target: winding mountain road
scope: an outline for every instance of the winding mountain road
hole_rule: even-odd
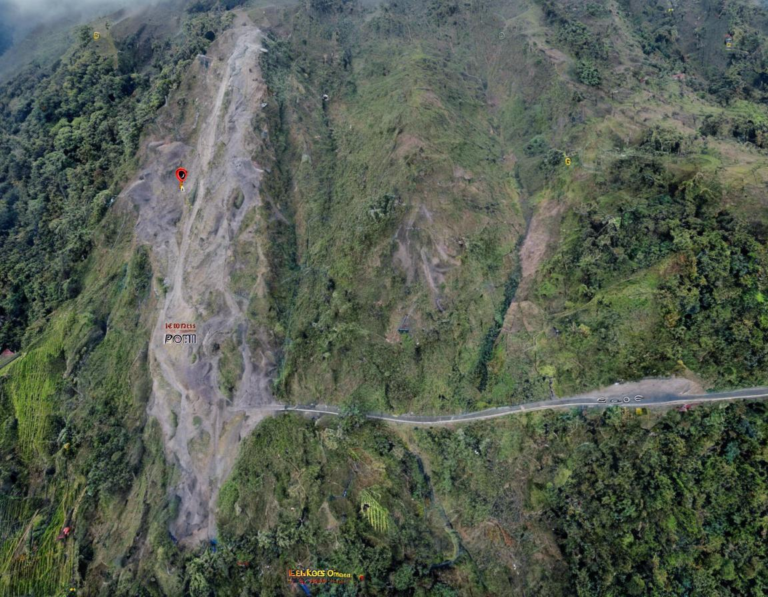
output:
[[[605,408],[613,406],[626,407],[656,407],[742,400],[755,400],[768,399],[768,387],[758,387],[717,393],[694,395],[665,393],[652,395],[634,394],[617,394],[608,392],[592,393],[578,396],[511,406],[505,406],[454,415],[400,415],[381,413],[368,413],[366,418],[409,425],[442,425],[485,420],[516,414],[546,410],[557,410],[578,407]],[[276,405],[268,409],[281,412],[296,412],[326,415],[339,415],[341,410],[337,406],[313,405]]]

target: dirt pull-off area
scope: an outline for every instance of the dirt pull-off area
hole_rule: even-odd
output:
[[[648,397],[669,395],[701,395],[705,393],[704,389],[698,381],[681,377],[673,377],[669,378],[648,378],[636,382],[616,383],[611,386],[606,386],[594,391],[576,396],[574,398],[594,396],[598,395],[613,396],[626,395],[632,397],[639,395]]]
[[[227,30],[210,49],[207,60],[197,61],[189,68],[195,96],[184,98],[196,109],[195,124],[183,130],[190,143],[158,141],[147,144],[142,172],[125,195],[138,209],[137,239],[152,247],[158,314],[149,349],[154,391],[148,412],[160,422],[165,437],[168,459],[179,468],[173,490],[180,500],[179,514],[171,529],[180,541],[190,545],[215,536],[215,505],[220,485],[231,471],[239,444],[265,415],[261,408],[273,401],[268,386],[274,362],[265,330],[247,320],[248,301],[263,296],[265,269],[259,189],[262,171],[251,159],[260,141],[251,124],[253,114],[259,111],[264,91],[259,62],[262,47],[260,30],[250,25]],[[240,291],[237,295],[230,289],[230,278],[236,266],[233,254],[236,241],[247,237],[260,259],[252,279],[250,296]],[[164,344],[165,323],[196,324],[196,344]],[[181,165],[189,171],[185,192],[180,191],[173,172]],[[222,359],[226,359],[230,379],[222,380]]]

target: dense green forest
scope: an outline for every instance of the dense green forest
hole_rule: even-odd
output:
[[[181,32],[173,39],[154,43],[134,37],[116,42],[107,35],[95,42],[90,26],[79,30],[79,42],[62,59],[47,67],[31,66],[0,89],[0,241],[0,301],[0,346],[19,349],[27,326],[42,319],[64,301],[78,296],[98,225],[135,166],[135,158],[142,129],[163,105],[191,60],[212,42],[205,34],[222,28],[224,15],[203,13],[188,17]]]
[[[551,281],[561,280],[561,290],[552,283],[543,292],[553,304],[569,302],[574,311],[558,319],[565,331],[557,342],[572,351],[595,350],[596,342],[603,346],[617,376],[624,379],[664,374],[687,365],[722,387],[763,383],[768,362],[766,297],[768,264],[766,226],[761,222],[747,222],[722,207],[719,198],[723,193],[717,180],[698,172],[673,173],[658,157],[636,156],[617,162],[600,190],[607,193],[586,204],[574,223],[575,233],[550,262],[546,271]],[[624,352],[620,352],[623,321],[616,316],[629,318],[632,305],[622,304],[610,294],[612,284],[640,275],[645,268],[658,271],[658,323],[653,329],[655,341],[649,344],[647,335],[635,339]],[[610,380],[593,378],[595,386]],[[616,190],[616,181],[621,182],[621,192]]]
[[[183,574],[169,538],[157,532],[155,576],[165,595],[177,593],[184,582],[190,595],[293,594],[286,583],[286,569],[311,567],[351,572],[356,580],[346,585],[311,587],[318,595],[583,595],[757,595],[768,585],[764,560],[768,504],[765,497],[767,413],[764,403],[695,408],[685,413],[673,411],[661,416],[613,408],[601,413],[576,412],[539,415],[454,429],[419,429],[401,435],[373,423],[360,424],[351,413],[340,422],[314,423],[292,416],[266,422],[247,444],[237,467],[221,494],[220,548],[187,560]],[[168,568],[177,570],[175,578],[166,576]]]
[[[493,521],[512,536],[506,547],[528,580],[536,579],[542,589],[531,594],[622,595],[760,595],[768,584],[764,565],[767,503],[765,494],[767,413],[763,403],[710,408],[702,407],[683,413],[672,411],[661,418],[613,408],[602,414],[567,413],[491,425],[475,425],[456,431],[439,430],[414,432],[418,445],[428,453],[433,467],[432,480],[447,509],[457,517],[453,524],[469,528]],[[511,594],[504,587],[511,576],[503,557],[488,558],[486,583],[493,594]],[[520,547],[531,542],[531,531],[537,528],[545,534],[551,528],[556,551],[541,538],[536,551],[523,560]],[[540,577],[540,565],[535,565],[536,553],[552,558],[562,584],[546,586],[558,578]],[[506,550],[502,535],[493,546],[478,546],[478,553]]]

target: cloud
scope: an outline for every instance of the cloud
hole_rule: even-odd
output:
[[[38,21],[53,19],[65,14],[78,13],[90,13],[105,14],[123,6],[134,5],[138,3],[127,0],[0,0],[0,11],[5,5],[10,14],[19,19],[32,19]]]
[[[11,34],[14,41],[18,41],[31,30],[39,25],[51,23],[58,20],[62,20],[71,25],[105,15],[124,7],[134,7],[140,4],[155,4],[157,0],[0,0],[0,54],[3,50],[4,41],[7,46]]]

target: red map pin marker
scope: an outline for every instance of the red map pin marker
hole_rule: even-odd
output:
[[[178,168],[175,174],[177,179],[180,183],[180,188],[183,188],[183,185],[187,177],[188,173],[186,169],[182,168]]]

